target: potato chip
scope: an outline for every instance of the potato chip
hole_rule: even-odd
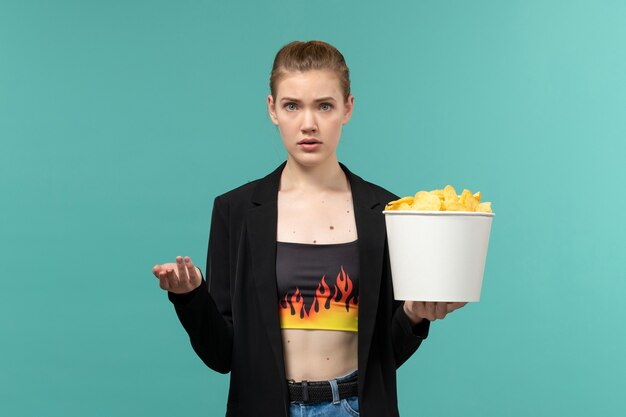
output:
[[[476,207],[478,206],[479,202],[469,190],[465,189],[464,189],[459,199],[460,204],[464,206],[467,209],[464,211],[475,211]]]
[[[458,201],[452,201],[450,202],[446,202],[444,203],[445,211],[468,211],[466,207]]]
[[[449,211],[472,212],[492,212],[491,202],[480,202],[482,195],[480,192],[472,193],[469,189],[464,189],[461,195],[457,195],[455,188],[450,185],[446,185],[443,189],[438,189],[430,191],[419,191],[413,196],[409,196],[390,202],[385,206],[385,210],[409,210],[432,211]]]
[[[479,204],[478,205],[475,210],[477,212],[487,212],[492,213],[491,202],[484,202]]]
[[[429,192],[436,195],[443,201],[444,199],[444,193],[442,189],[436,189],[438,190],[433,190]]]
[[[406,203],[410,205],[413,203],[414,197],[410,196],[408,197],[404,197],[400,199],[390,202],[386,205],[385,210],[398,210],[400,206],[404,203]]]
[[[415,196],[414,201],[412,205],[412,209],[416,210],[435,211],[441,211],[441,201],[438,196],[425,191],[419,191]]]
[[[450,185],[446,185],[443,190],[444,200],[447,203],[452,203],[458,201],[458,197],[456,193],[456,190]]]

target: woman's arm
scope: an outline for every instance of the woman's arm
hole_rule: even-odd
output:
[[[415,324],[408,317],[404,309],[404,302],[400,301],[394,301],[394,314],[392,320],[392,339],[396,368],[400,367],[405,361],[409,359],[412,355],[419,347],[424,339],[428,337],[430,321],[425,319]]]

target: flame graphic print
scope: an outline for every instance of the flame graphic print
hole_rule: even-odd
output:
[[[358,299],[353,282],[342,266],[337,276],[335,284],[332,284],[332,290],[326,281],[326,275],[322,276],[311,304],[306,303],[298,287],[292,292],[288,292],[279,302],[279,309],[281,328],[304,329],[316,329],[358,331]]]

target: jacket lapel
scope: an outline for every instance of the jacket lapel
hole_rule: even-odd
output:
[[[280,374],[285,379],[284,363],[278,311],[278,300],[276,278],[276,250],[277,216],[277,201],[280,176],[285,165],[284,163],[273,172],[259,181],[254,191],[252,198],[253,207],[248,210],[246,221],[247,236],[250,251],[252,270],[255,277],[255,283],[260,313],[272,347]]]
[[[382,269],[386,235],[384,219],[381,213],[383,208],[371,186],[361,178],[351,173],[345,166],[341,165],[348,176],[350,182],[358,234],[360,269],[358,323],[358,351],[359,377],[362,378],[366,372],[365,365],[367,363],[375,325],[381,285]]]

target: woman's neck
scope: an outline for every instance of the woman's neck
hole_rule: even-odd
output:
[[[349,191],[349,184],[347,178],[336,159],[326,161],[324,164],[313,166],[304,166],[290,159],[288,159],[281,176],[280,191],[296,191],[294,190],[309,192],[334,191]]]

